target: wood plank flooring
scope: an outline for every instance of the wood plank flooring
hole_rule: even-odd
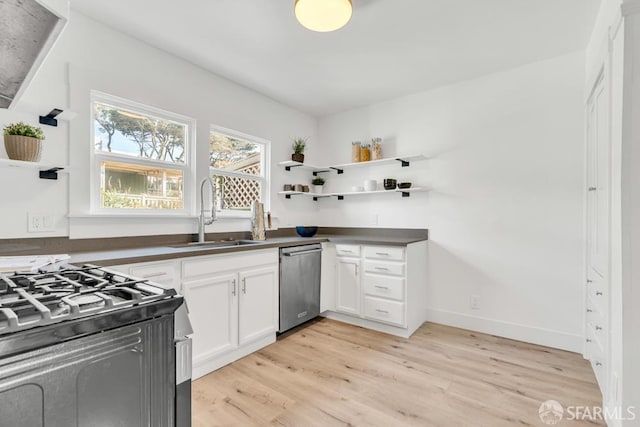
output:
[[[430,323],[424,324],[409,340],[325,319],[278,339],[276,343],[193,382],[193,427],[234,426],[472,426],[544,426],[537,414],[542,401],[553,399],[564,405],[600,406],[600,395],[590,364],[577,354]],[[605,425],[592,422],[564,421],[560,425]]]

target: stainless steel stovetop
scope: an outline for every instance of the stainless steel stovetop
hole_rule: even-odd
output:
[[[0,336],[34,328],[89,316],[94,316],[144,305],[176,297],[176,292],[171,289],[164,289],[145,280],[136,280],[111,270],[91,265],[80,267],[67,266],[57,271],[32,273],[0,274]]]

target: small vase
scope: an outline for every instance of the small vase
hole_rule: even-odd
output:
[[[293,153],[291,157],[292,161],[297,161],[295,162],[303,163],[304,161],[304,154],[300,153]]]
[[[317,194],[323,194],[323,185],[314,185],[314,193]]]
[[[4,135],[4,141],[5,149],[9,158],[9,159],[16,160],[34,162],[40,161],[42,148],[41,140],[36,138],[18,135]]]

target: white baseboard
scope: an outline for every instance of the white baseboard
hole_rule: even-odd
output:
[[[368,320],[358,317],[346,314],[331,311],[327,311],[320,314],[320,316],[357,326],[378,331],[392,335],[408,338],[415,331],[410,331],[407,329]]]
[[[574,352],[582,354],[584,337],[580,335],[569,334],[564,332],[527,326],[519,324],[501,321],[441,310],[431,309],[427,309],[427,321],[470,330],[516,340]]]
[[[192,380],[195,380],[235,361],[259,350],[275,342],[276,340],[276,335],[274,332],[273,334],[248,344],[224,354],[198,363],[194,363],[192,370]]]

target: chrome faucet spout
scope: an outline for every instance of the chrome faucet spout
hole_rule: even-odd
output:
[[[205,240],[205,226],[213,223],[216,219],[215,193],[216,187],[214,182],[211,177],[207,177],[201,180],[200,187],[200,200],[201,210],[199,219],[198,242],[202,244]],[[208,183],[210,188],[211,194],[211,202],[210,217],[206,219],[207,209],[205,208],[204,187]]]

